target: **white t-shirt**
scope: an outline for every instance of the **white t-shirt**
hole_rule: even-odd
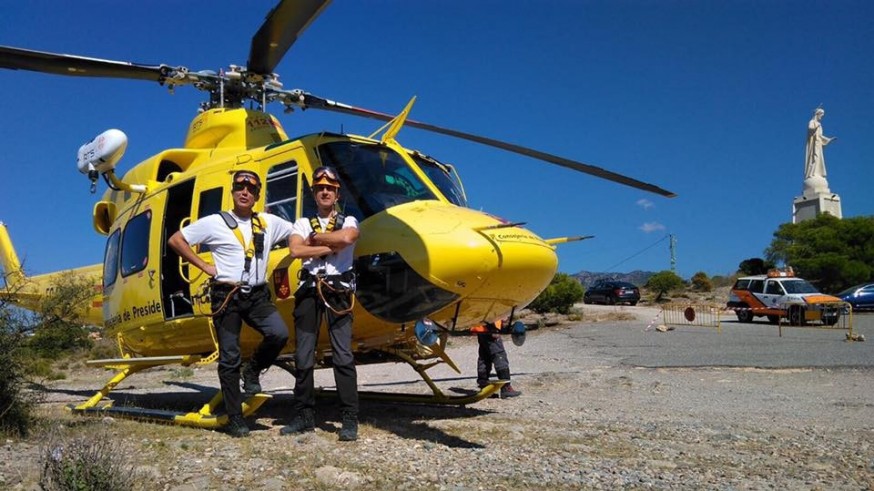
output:
[[[248,275],[244,270],[245,260],[245,250],[234,233],[227,225],[219,213],[207,216],[183,228],[181,233],[190,245],[201,244],[210,246],[217,272],[215,280],[233,283],[240,282],[254,286],[266,283],[267,257],[273,245],[288,237],[292,230],[292,224],[277,216],[267,213],[257,213],[265,229],[264,254],[254,256]],[[252,235],[251,218],[243,219],[230,212],[235,219],[246,244],[250,244]]]
[[[308,258],[302,261],[302,267],[311,273],[314,274],[323,269],[326,275],[337,275],[343,273],[352,269],[353,265],[354,244],[345,248],[336,253],[327,255],[324,259],[318,257]],[[308,217],[302,217],[295,221],[292,228],[292,235],[297,235],[305,239],[314,231]],[[358,228],[358,223],[356,218],[352,216],[346,216],[341,229],[350,228]],[[324,231],[330,219],[318,217],[322,230]]]

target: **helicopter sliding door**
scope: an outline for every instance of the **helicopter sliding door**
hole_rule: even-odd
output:
[[[194,180],[189,180],[172,185],[168,190],[160,245],[162,253],[161,272],[161,286],[163,309],[165,319],[169,319],[192,315],[193,311],[190,293],[186,279],[188,273],[185,267],[180,267],[178,254],[169,247],[167,241],[174,233],[180,229],[180,225],[189,217],[190,213],[194,188]]]
[[[221,176],[204,175],[197,178],[180,183],[171,187],[168,194],[162,242],[163,259],[162,264],[162,295],[166,320],[195,314],[191,295],[209,278],[198,269],[181,260],[180,256],[168,246],[167,241],[176,231],[198,219],[222,211],[222,203],[226,190],[219,184]],[[195,246],[196,253],[210,262],[212,258],[208,258],[209,248],[203,245]]]

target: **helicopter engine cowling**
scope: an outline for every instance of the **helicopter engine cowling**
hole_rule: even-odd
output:
[[[77,166],[79,171],[84,174],[89,175],[95,172],[102,174],[113,170],[125,152],[127,144],[127,137],[121,130],[115,129],[109,129],[100,134],[89,142],[81,146],[78,152],[77,159]]]

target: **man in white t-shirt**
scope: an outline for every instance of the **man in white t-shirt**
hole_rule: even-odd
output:
[[[315,398],[314,381],[315,353],[322,318],[326,315],[332,350],[332,366],[340,404],[342,425],[339,435],[341,441],[357,441],[358,423],[358,404],[357,375],[352,348],[352,327],[351,302],[354,291],[353,255],[355,243],[359,236],[358,223],[354,217],[341,215],[335,208],[340,192],[340,181],[336,170],[330,167],[320,167],[313,172],[312,188],[318,211],[315,217],[303,217],[295,221],[289,242],[292,257],[302,259],[301,277],[296,291],[294,316],[296,345],[294,398],[296,414],[289,424],[280,430],[283,435],[313,431],[315,426],[314,417]]]
[[[233,174],[232,194],[234,206],[231,211],[206,216],[177,232],[168,241],[169,245],[185,260],[211,277],[211,300],[215,326],[219,347],[218,374],[228,419],[227,432],[234,437],[247,436],[249,429],[242,415],[242,394],[240,386],[241,365],[245,392],[249,395],[262,391],[259,381],[260,372],[270,367],[288,341],[288,329],[272,301],[266,278],[268,255],[273,245],[289,237],[292,223],[269,213],[254,213],[253,208],[261,194],[261,181],[257,173],[250,171],[239,171]],[[264,336],[249,362],[243,366],[240,348],[240,332],[243,320]],[[192,250],[191,245],[200,244],[209,246],[215,265],[207,263]]]

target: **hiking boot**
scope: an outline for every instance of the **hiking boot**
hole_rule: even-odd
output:
[[[263,390],[260,384],[260,371],[254,368],[251,362],[244,363],[241,369],[241,374],[243,383],[243,387],[242,387],[244,395],[248,397],[259,393]]]
[[[295,417],[290,424],[281,428],[280,433],[282,435],[288,435],[315,431],[314,414],[313,409],[302,409]]]
[[[357,414],[351,411],[342,411],[342,426],[339,435],[339,441],[356,441],[358,438],[358,421]]]
[[[225,432],[229,435],[236,438],[244,437],[250,434],[250,430],[242,415],[229,416],[229,420],[225,428]]]
[[[502,399],[516,397],[522,395],[521,391],[515,390],[510,383],[508,383],[501,387],[500,396]]]

